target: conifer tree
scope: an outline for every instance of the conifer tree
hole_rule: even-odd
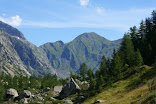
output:
[[[100,69],[99,67],[100,71],[100,76],[101,74],[106,82],[107,79],[107,71],[106,64],[106,60],[105,56],[103,56],[100,64]]]
[[[118,54],[119,53],[116,53],[112,61],[112,68],[111,69],[114,77],[120,79],[121,78],[120,74],[122,70],[122,66],[123,66],[122,62]]]
[[[91,79],[95,78],[94,77],[93,72],[91,68],[89,68],[89,70],[87,72],[88,80],[91,81]]]
[[[128,64],[130,66],[134,66],[134,54],[135,54],[134,50],[134,46],[130,37],[130,34],[128,33],[126,34],[125,35],[121,44],[121,46],[119,52],[120,58],[123,60],[124,64]]]
[[[82,79],[82,80],[86,80],[87,68],[85,63],[83,63],[80,67],[80,75]]]
[[[138,66],[142,65],[143,63],[143,59],[139,50],[138,48],[135,54],[135,65]]]

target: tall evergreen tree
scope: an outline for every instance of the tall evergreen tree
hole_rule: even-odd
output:
[[[134,45],[133,44],[129,33],[125,34],[125,35],[121,44],[120,51],[119,49],[119,54],[124,63],[124,64],[128,64],[129,66],[133,66],[134,64],[134,53],[135,55],[134,49]]]
[[[139,66],[143,64],[143,59],[139,50],[138,48],[135,54],[135,60],[134,60],[135,62],[135,66]]]
[[[88,80],[91,81],[91,79],[95,78],[94,77],[93,72],[91,68],[89,68],[89,70],[87,72]]]
[[[107,71],[106,64],[106,60],[105,56],[103,56],[100,64],[100,69],[99,67],[100,71],[100,76],[101,74],[106,82],[107,79]]]
[[[100,75],[96,80],[97,84],[96,85],[96,89],[99,94],[102,90],[104,88],[102,87],[106,84],[105,83],[104,79],[102,75]]]
[[[112,61],[112,65],[111,69],[113,73],[114,78],[120,79],[121,78],[120,74],[122,70],[123,66],[121,59],[118,54],[118,52],[117,52],[114,57]]]
[[[83,63],[80,67],[80,75],[82,78],[82,80],[86,80],[87,68],[85,63]]]
[[[145,31],[146,27],[144,21],[142,20],[140,24],[139,30],[139,34],[141,37],[141,38],[145,37],[146,33],[146,29]]]

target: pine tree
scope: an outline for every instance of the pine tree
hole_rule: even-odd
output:
[[[143,63],[143,59],[139,50],[138,48],[135,54],[135,65],[138,66],[142,65]]]
[[[99,67],[100,71],[100,76],[101,74],[106,82],[107,79],[107,71],[106,64],[106,60],[105,56],[103,56],[100,64],[100,69]]]
[[[124,63],[124,64],[128,64],[130,67],[133,66],[134,66],[134,54],[135,54],[134,50],[134,46],[130,37],[129,33],[125,34],[125,35],[121,44],[120,51],[119,49],[119,54]]]
[[[82,79],[82,80],[86,80],[87,68],[85,63],[83,63],[80,68],[80,75]]]
[[[122,70],[122,66],[123,66],[122,62],[118,54],[119,53],[116,53],[112,61],[112,68],[111,68],[114,78],[120,79],[121,78],[120,74]]]
[[[156,10],[153,10],[152,15],[153,28],[154,30],[156,27]]]
[[[95,95],[96,91],[96,80],[92,78],[90,84],[89,91],[92,93],[90,94],[91,96]]]
[[[95,78],[94,77],[93,72],[91,68],[89,68],[89,70],[87,72],[88,80],[91,81],[91,79]]]

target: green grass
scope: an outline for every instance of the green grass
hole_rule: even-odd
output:
[[[149,90],[149,84],[148,86],[149,81],[153,79],[154,78],[156,74],[156,70],[148,66],[144,66],[140,67],[137,67],[133,69],[128,69],[131,70],[135,70],[129,77],[119,81],[113,84],[113,86],[109,88],[106,88],[102,91],[103,92],[92,97],[87,99],[83,104],[92,104],[96,101],[94,100],[105,100],[107,101],[103,104],[130,104],[132,101],[135,104],[139,104],[144,101],[145,103],[146,104],[147,104],[147,101],[155,101],[156,84],[152,85],[154,86],[152,93]]]

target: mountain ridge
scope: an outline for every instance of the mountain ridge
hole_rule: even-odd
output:
[[[48,73],[61,75],[59,76],[64,77],[65,77],[69,75],[70,71],[75,72],[79,69],[80,65],[85,62],[87,66],[92,68],[93,70],[97,70],[102,57],[104,54],[107,58],[111,58],[112,53],[114,48],[117,49],[121,46],[120,45],[121,40],[111,41],[110,41],[99,35],[94,32],[86,33],[81,34],[78,36],[73,40],[67,43],[65,43],[62,41],[57,41],[53,43],[51,42],[46,43],[38,47],[27,40],[25,38],[23,34],[18,30],[2,22],[0,22],[0,27],[4,32],[8,33],[9,40],[7,41],[10,41],[12,45],[14,50],[17,52],[17,56],[19,56],[22,62],[31,75],[44,75]],[[64,76],[62,76],[62,73],[64,73]],[[18,32],[18,34],[15,33]]]

